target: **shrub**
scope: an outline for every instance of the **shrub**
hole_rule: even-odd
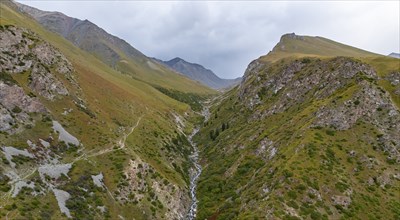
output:
[[[311,59],[309,58],[304,58],[300,61],[304,64],[306,64],[311,62]]]
[[[12,77],[10,74],[4,72],[0,72],[0,81],[4,81],[4,83],[11,86],[11,85],[18,84]]]
[[[292,200],[288,202],[287,205],[293,208],[298,209],[299,207],[297,203],[294,201]]]
[[[335,135],[335,131],[333,130],[327,130],[326,133],[327,135],[334,136]]]
[[[339,190],[339,191],[343,193],[344,192],[348,189],[348,185],[342,182],[338,182],[335,184],[335,188]]]
[[[17,113],[23,112],[22,111],[22,109],[20,107],[16,106],[12,109],[12,112]]]
[[[297,193],[294,191],[292,190],[288,192],[288,194],[289,198],[294,199],[298,198],[297,197]]]

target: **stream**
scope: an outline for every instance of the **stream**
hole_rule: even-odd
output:
[[[199,154],[197,146],[193,141],[192,139],[195,134],[199,131],[199,128],[195,128],[192,133],[192,134],[188,136],[188,139],[194,150],[192,154],[189,157],[194,166],[194,167],[191,168],[190,181],[189,191],[190,190],[191,203],[187,217],[188,220],[193,220],[196,218],[197,206],[198,201],[196,195],[197,181],[200,176],[202,169],[200,164],[199,163]]]
[[[194,166],[194,167],[191,168],[190,177],[190,186],[189,186],[191,201],[190,207],[188,212],[187,217],[188,220],[192,220],[196,219],[197,207],[198,200],[197,199],[196,194],[197,182],[199,178],[202,171],[202,167],[199,163],[199,152],[197,146],[198,145],[192,141],[193,137],[197,134],[200,129],[200,127],[198,127],[193,130],[192,134],[188,135],[188,139],[190,143],[193,148],[193,152],[192,153],[189,157]],[[205,121],[208,121],[209,117],[209,107],[204,107],[203,111],[200,113],[205,117]]]

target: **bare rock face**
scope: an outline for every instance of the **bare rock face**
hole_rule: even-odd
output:
[[[257,59],[249,64],[244,74],[242,82],[240,83],[239,90],[239,97],[240,99],[245,101],[245,105],[250,109],[252,109],[254,105],[255,106],[261,103],[257,93],[255,93],[253,88],[249,88],[248,85],[252,83],[252,82],[256,76],[258,81],[259,79],[257,76],[259,72],[263,69],[267,67],[267,64],[260,62]]]
[[[1,81],[0,82],[0,104],[1,104],[9,111],[11,111],[17,107],[21,109],[21,111],[32,113],[30,112],[39,112],[44,113],[46,112],[46,108],[41,104],[37,98],[33,98],[26,95],[22,88],[16,85],[10,86]]]
[[[10,112],[5,108],[1,105],[0,106],[0,131],[4,131],[3,132],[11,130],[13,124],[15,124],[15,121],[12,116]]]
[[[332,196],[331,198],[334,205],[338,205],[343,207],[344,208],[348,208],[348,207],[351,203],[352,201],[350,197],[346,196],[340,196],[334,195],[336,196]]]
[[[378,128],[381,134],[378,140],[382,150],[388,154],[388,159],[397,161],[400,164],[400,137],[397,132],[400,131],[400,113],[396,106],[393,103],[389,94],[380,90],[377,86],[367,82],[368,81],[363,81],[358,84],[362,88],[355,94],[353,98],[345,101],[336,107],[326,106],[321,107],[316,114],[316,119],[313,126],[332,127],[338,130],[346,130],[352,128],[359,119],[368,122]]]
[[[332,126],[339,130],[344,130],[348,129],[354,125],[358,119],[362,117],[366,120],[376,124],[382,124],[381,127],[390,127],[392,126],[397,127],[399,120],[399,114],[396,108],[392,103],[388,94],[384,93],[374,86],[364,81],[359,84],[362,88],[353,98],[346,101],[341,104],[336,108],[323,107],[317,114],[317,121],[314,123],[318,126]],[[378,119],[387,116],[391,117],[391,120],[388,120],[388,124],[382,123],[383,121]],[[384,114],[379,114],[384,108],[389,112],[392,112],[392,116]]]
[[[274,158],[278,151],[276,146],[274,146],[274,142],[269,139],[266,136],[260,143],[260,145],[256,151],[255,154],[261,157],[265,161],[272,160],[270,159]]]
[[[16,85],[8,85],[1,81],[0,82],[0,131],[10,133],[15,133],[21,130],[22,126],[27,125],[33,125],[35,121],[32,121],[30,117],[27,113],[47,113],[46,108],[41,104],[37,98],[32,98],[25,94],[22,88]]]
[[[294,33],[290,33],[282,35],[281,40],[282,42],[282,40],[287,38],[288,39],[293,39],[302,40],[306,39],[303,37],[305,36],[297,35]]]
[[[400,96],[400,72],[393,72],[389,74],[385,79],[389,81],[391,85],[395,87],[395,89],[394,93],[399,96]]]
[[[118,194],[115,198],[122,203],[127,202],[142,202],[146,193],[150,193],[152,196],[151,200],[159,200],[168,210],[164,215],[169,219],[183,219],[188,208],[187,205],[190,200],[187,191],[179,186],[157,178],[150,181],[148,177],[149,177],[151,173],[155,172],[153,168],[147,163],[138,158],[131,160],[129,166],[125,171],[125,175],[127,176],[127,184],[125,184],[118,189]]]
[[[69,94],[68,91],[60,81],[56,78],[41,65],[35,65],[32,70],[31,77],[31,81],[29,85],[31,89],[37,92],[42,96],[49,100],[54,100],[57,95],[64,95],[64,96]]]
[[[13,27],[14,26],[2,26],[0,30],[0,65],[0,72],[5,72],[13,74],[22,73],[30,71],[29,82],[29,87],[40,95],[49,100],[53,100],[59,95],[64,96],[69,94],[67,89],[64,85],[61,80],[57,78],[58,72],[69,81],[74,81],[72,76],[73,68],[70,62],[57,50],[49,44],[43,41],[34,33],[26,29]]]

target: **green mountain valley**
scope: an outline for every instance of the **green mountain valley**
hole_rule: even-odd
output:
[[[148,57],[125,41],[108,33],[90,21],[73,18],[58,12],[47,12],[9,0],[0,2],[0,219],[230,219],[400,219],[400,59],[366,51],[321,37],[285,34],[271,51],[250,63],[241,79],[223,80],[201,65],[189,63],[179,58],[166,62]]]

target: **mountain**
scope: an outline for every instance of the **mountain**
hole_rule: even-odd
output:
[[[218,93],[147,57],[120,39],[108,34],[91,22],[70,18],[58,12],[45,12],[3,0],[0,7],[0,219],[271,219],[400,219],[399,193],[400,189],[400,68],[398,59],[365,51],[324,38],[289,34],[284,35],[270,53],[255,60],[249,64],[239,85],[223,93]]]
[[[165,65],[178,72],[183,74],[192,79],[198,81],[207,86],[214,89],[219,89],[228,88],[238,84],[242,78],[230,79],[222,79],[218,77],[215,73],[210,70],[205,68],[198,64],[188,62],[178,57],[175,58],[168,61],[164,61],[156,59],[155,60]]]
[[[394,53],[394,52],[388,55],[389,56],[395,58],[400,58],[400,53]]]
[[[400,205],[399,201],[400,179],[399,167],[400,159],[400,72],[398,60],[378,55],[319,37],[309,37],[291,34],[282,36],[281,40],[268,55],[263,56],[250,63],[239,86],[214,99],[210,104],[210,112],[207,120],[194,139],[198,144],[201,154],[203,171],[198,183],[198,219],[376,219],[383,218],[398,219],[400,215]]]
[[[118,39],[110,36],[87,21],[69,20],[57,13],[49,13],[54,17],[37,12],[49,23],[59,24],[60,19],[71,23],[71,30],[66,30],[66,36],[79,36],[83,34],[94,42],[71,41],[63,36],[42,26],[12,1],[2,1],[0,5],[0,205],[0,219],[11,219],[181,219],[186,216],[194,199],[190,196],[192,160],[190,156],[194,148],[188,136],[201,118],[194,111],[207,96],[215,94],[214,91],[153,62]],[[117,54],[126,61],[115,60],[115,65],[107,58],[115,58],[102,51],[107,46],[111,54]],[[122,72],[118,67],[126,62],[126,72]],[[126,51],[121,53],[124,44]],[[100,43],[103,39],[104,47]]]
[[[282,35],[280,41],[269,54],[260,58],[267,61],[273,61],[278,60],[285,57],[302,57],[306,56],[321,57],[342,56],[359,57],[369,57],[382,56],[377,54],[373,53],[340,43],[322,37],[300,36],[293,33]]]
[[[25,5],[15,2],[20,12],[30,15],[40,24],[50,31],[57,33],[78,47],[92,54],[99,59],[122,73],[129,75],[135,78],[160,87],[186,92],[194,91],[196,87],[201,92],[209,94],[210,90],[198,83],[192,81],[182,75],[176,73],[152,60],[123,40],[106,32],[95,24],[87,20],[81,20],[67,16],[59,12],[50,12],[44,11]]]

